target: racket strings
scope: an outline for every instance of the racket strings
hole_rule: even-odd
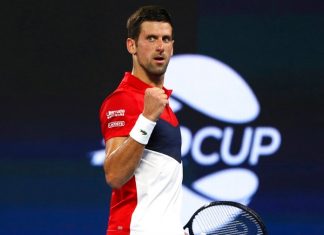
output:
[[[237,235],[245,235],[250,234],[261,235],[263,234],[262,230],[257,221],[254,217],[247,212],[239,208],[233,206],[227,205],[218,205],[216,206],[211,206],[206,208],[196,215],[194,221],[193,219],[192,227],[194,234],[201,235]],[[250,232],[253,230],[253,233]]]

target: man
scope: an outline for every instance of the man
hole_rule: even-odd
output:
[[[104,170],[107,183],[112,187],[112,194],[107,235],[184,235],[180,218],[182,190],[181,135],[177,119],[170,107],[168,101],[171,91],[163,87],[165,74],[170,58],[173,54],[173,25],[169,13],[163,8],[156,6],[144,6],[131,15],[127,22],[128,36],[126,43],[127,49],[132,56],[133,66],[131,73],[127,72],[117,89],[104,100],[100,110],[101,129],[106,143],[106,157],[104,163]]]

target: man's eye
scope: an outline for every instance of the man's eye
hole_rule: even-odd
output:
[[[152,42],[156,39],[152,36],[150,37],[148,37],[148,41]]]
[[[165,43],[169,43],[171,40],[172,39],[168,37],[164,37],[166,38],[163,38],[163,40]]]

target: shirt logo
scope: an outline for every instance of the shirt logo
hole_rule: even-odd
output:
[[[109,119],[115,117],[124,116],[125,114],[125,110],[123,109],[119,109],[121,110],[115,110],[109,111],[106,113],[107,119]]]
[[[108,123],[108,128],[120,127],[125,126],[125,121],[114,121],[116,122],[112,122]]]

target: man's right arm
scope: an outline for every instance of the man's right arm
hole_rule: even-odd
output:
[[[140,162],[144,149],[145,145],[141,144],[130,137],[117,137],[109,139],[106,143],[106,157],[104,163],[104,167],[106,182],[113,188],[119,188],[123,185],[133,176],[136,169]]]
[[[129,137],[114,137],[106,141],[106,157],[104,163],[104,167],[106,182],[113,188],[119,188],[125,184],[133,175],[141,160],[146,143],[149,139],[144,140],[137,134],[138,127],[151,127],[149,132],[153,131],[152,122],[156,122],[159,117],[168,103],[167,96],[163,90],[158,88],[149,88],[145,91],[144,100],[144,107],[143,111],[132,130]],[[141,128],[139,130],[142,131]]]

